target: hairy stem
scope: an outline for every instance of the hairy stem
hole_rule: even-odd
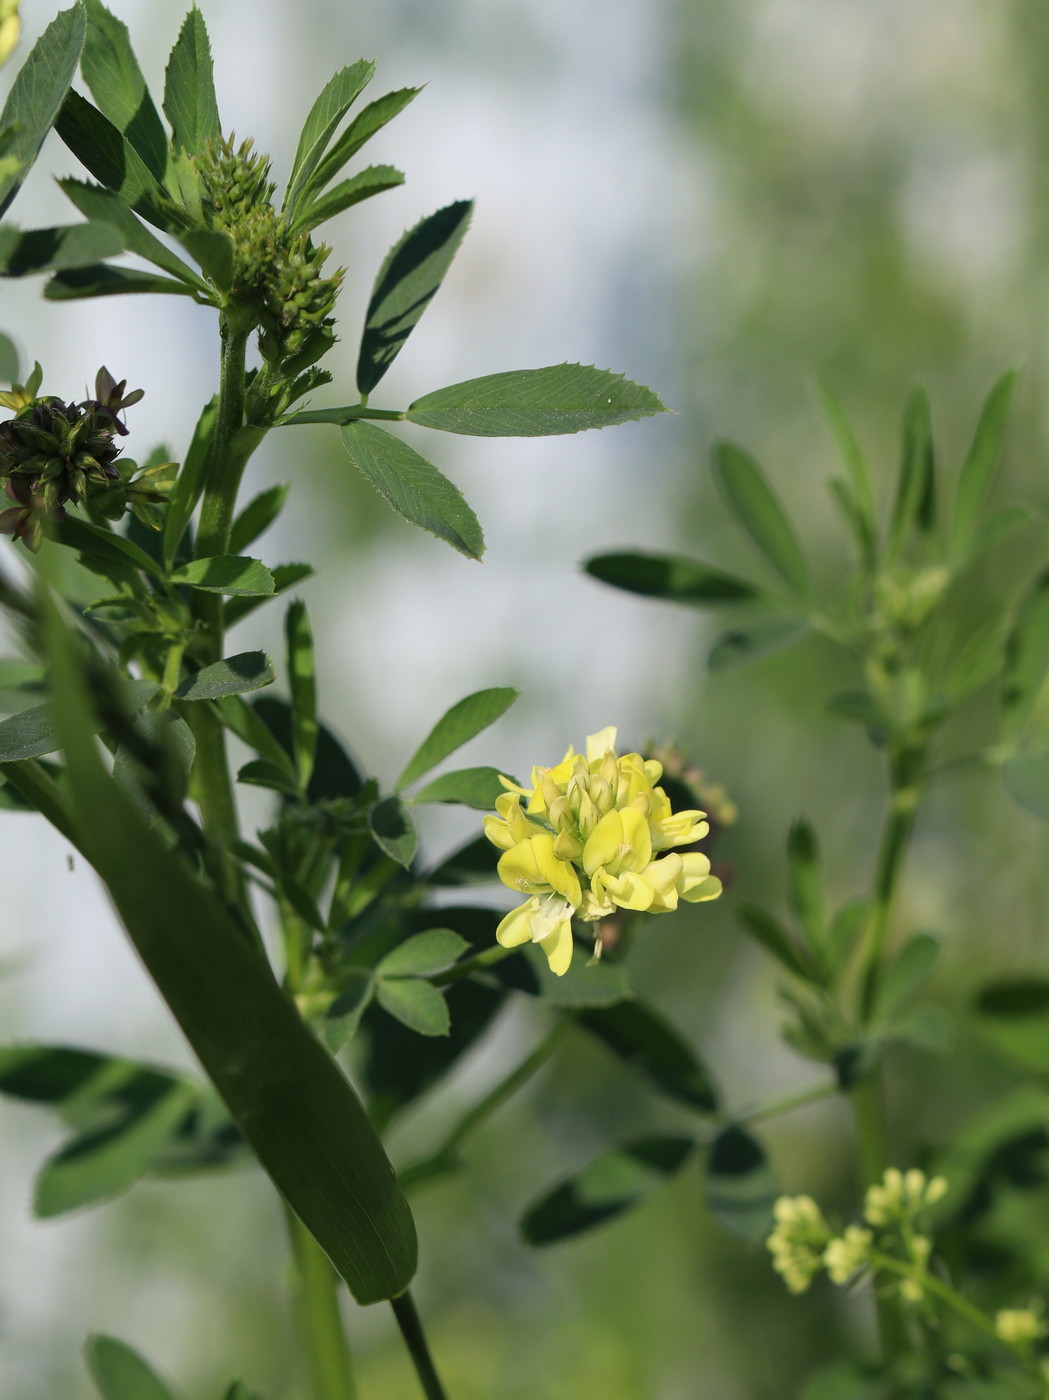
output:
[[[309,1370],[312,1400],[356,1400],[357,1393],[342,1320],[338,1304],[338,1278],[332,1265],[313,1237],[290,1208],[285,1207],[294,1260],[294,1291],[295,1311],[301,1346]]]
[[[406,1292],[391,1300],[391,1305],[427,1400],[448,1400],[432,1361],[420,1319],[410,1292]]]

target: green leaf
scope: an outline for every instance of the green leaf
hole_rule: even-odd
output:
[[[560,435],[614,425],[667,411],[656,393],[613,372],[576,364],[563,364],[532,370],[520,370],[494,374],[452,385],[427,395],[411,404],[406,415],[409,420],[424,427],[460,434],[491,437]]]
[[[12,384],[20,381],[20,360],[16,346],[9,336],[0,333],[0,382]]]
[[[240,782],[273,790],[294,798],[301,794],[295,776],[290,776],[285,768],[268,760],[252,760],[238,770],[236,779]]]
[[[876,514],[872,478],[868,464],[842,405],[828,385],[822,382],[819,386],[819,394],[824,412],[839,449],[840,455],[852,485],[855,501],[872,543],[876,536]]]
[[[320,724],[314,768],[307,792],[310,803],[319,803],[327,800],[354,799],[360,795],[364,782],[357,767],[335,735],[325,725]],[[272,695],[264,695],[251,702],[255,711],[282,746],[289,759],[293,746],[291,709],[287,703]]]
[[[375,996],[380,1006],[390,1015],[417,1034],[427,1036],[448,1036],[451,1027],[450,1015],[444,995],[428,981],[407,979],[378,980]]]
[[[1004,652],[1007,640],[1006,621],[1002,616],[993,616],[981,625],[968,630],[965,640],[945,670],[941,683],[942,693],[956,705],[1002,674],[1004,665]]]
[[[207,286],[190,267],[145,227],[122,198],[99,186],[69,178],[58,181],[59,186],[79,211],[91,220],[108,224],[119,232],[123,248],[144,258],[181,280],[205,293],[209,292]]]
[[[692,1138],[667,1135],[652,1135],[623,1145],[603,1155],[530,1206],[522,1218],[521,1229],[525,1241],[534,1246],[548,1245],[594,1228],[636,1207],[681,1169],[694,1154],[697,1145]]]
[[[811,590],[806,563],[791,524],[778,498],[773,492],[756,460],[738,446],[722,441],[714,447],[713,462],[715,477],[729,507],[761,553],[796,596],[808,600]]]
[[[249,557],[223,555],[191,561],[175,569],[169,577],[173,584],[184,584],[200,591],[211,592],[232,596],[269,597],[275,592],[274,575],[259,561]]]
[[[157,1152],[167,1143],[196,1101],[197,1095],[193,1086],[176,1085],[141,1111],[114,1125],[88,1131],[71,1141],[46,1163],[37,1181],[34,1199],[34,1212],[40,1218],[49,1218],[116,1195],[126,1190],[144,1175]]]
[[[824,952],[832,980],[838,977],[851,956],[862,934],[868,925],[871,917],[871,906],[868,900],[856,897],[847,901],[835,912],[827,928]]]
[[[367,971],[361,970],[348,987],[343,990],[330,1005],[320,1026],[320,1033],[328,1049],[335,1054],[357,1034],[361,1019],[374,997],[375,983]]]
[[[1035,518],[1034,514],[1028,507],[1014,504],[993,513],[981,521],[974,529],[965,556],[964,563],[970,563],[991,549],[996,547],[1011,535],[1032,522]]]
[[[185,701],[215,700],[225,696],[241,694],[255,690],[272,683],[275,678],[272,662],[263,652],[244,652],[206,666],[184,679],[175,692],[175,698]]]
[[[754,585],[695,560],[679,556],[620,552],[594,556],[585,563],[585,571],[596,579],[631,593],[703,607],[752,601],[761,595]]]
[[[499,687],[473,693],[455,704],[441,717],[406,765],[395,785],[399,791],[412,783],[493,723],[507,711],[519,694],[514,688]]]
[[[350,124],[318,166],[307,186],[307,192],[312,195],[328,184],[359,149],[402,110],[423,89],[419,88],[406,88],[389,93],[367,105]]]
[[[201,152],[209,140],[217,145],[221,138],[221,127],[214,85],[212,57],[206,27],[200,11],[194,6],[186,16],[166,69],[163,107],[172,128],[174,146],[184,148],[191,156]]]
[[[212,397],[202,410],[195,426],[193,436],[170,496],[163,532],[163,556],[166,566],[170,568],[177,555],[179,545],[203,489],[205,469],[209,456],[217,418],[217,397]]]
[[[166,231],[178,228],[183,218],[149,167],[119,130],[100,111],[74,91],[69,91],[55,124],[55,129],[72,152],[102,185],[119,196],[135,211],[149,222]]]
[[[753,1242],[764,1242],[773,1227],[772,1209],[779,1192],[776,1178],[760,1143],[742,1127],[734,1125],[721,1132],[711,1146],[707,1163],[707,1205],[714,1219],[730,1232]]]
[[[81,60],[81,72],[100,110],[126,138],[160,182],[165,179],[168,159],[167,136],[142,74],[130,43],[127,27],[98,0],[86,0],[87,35]]]
[[[358,421],[345,424],[341,429],[342,442],[355,466],[395,511],[410,523],[430,532],[470,559],[480,559],[485,547],[483,534],[474,514],[458,489],[434,466],[401,440],[369,423]]]
[[[964,557],[981,514],[1000,457],[1013,396],[1018,376],[1014,370],[1001,376],[992,389],[983,407],[973,440],[958,480],[951,531],[951,553],[956,557]]]
[[[914,389],[905,406],[903,426],[903,450],[899,477],[887,543],[887,558],[894,559],[902,549],[912,525],[916,522],[924,532],[932,528],[935,510],[933,453],[931,411],[927,394],[921,389]]]
[[[336,129],[352,104],[374,76],[375,64],[369,60],[360,60],[351,66],[339,69],[324,87],[312,106],[301,131],[282,208],[286,212],[295,214],[304,191],[322,158]]]
[[[824,922],[823,892],[818,844],[814,829],[807,821],[799,820],[792,824],[788,835],[787,850],[790,905],[810,949],[820,951],[823,942]]]
[[[877,1017],[884,1020],[891,1019],[925,984],[931,975],[939,959],[941,948],[940,941],[927,933],[918,933],[905,943],[886,968],[879,983],[874,1010]]]
[[[234,696],[227,695],[217,702],[217,710],[226,726],[271,765],[281,771],[287,784],[295,791],[295,776],[290,755],[252,705]]]
[[[163,1383],[144,1359],[124,1343],[110,1336],[95,1334],[88,1338],[85,1349],[88,1367],[103,1400],[178,1400],[173,1392]]]
[[[295,767],[301,789],[307,791],[312,774],[318,741],[318,728],[313,638],[305,603],[297,599],[288,608],[285,621],[288,675],[291,695],[292,743]]]
[[[60,12],[44,31],[18,73],[0,115],[0,132],[7,134],[3,154],[3,171],[0,175],[0,216],[7,210],[36,159],[44,139],[56,120],[76,71],[85,39],[86,23],[83,6],[78,3],[67,10]]]
[[[499,770],[489,767],[475,767],[444,774],[429,783],[419,790],[412,799],[413,803],[446,803],[461,804],[478,810],[487,811],[494,809],[496,800],[506,790],[500,780]]]
[[[379,962],[375,971],[381,977],[395,977],[426,976],[437,972],[453,964],[470,945],[458,933],[446,928],[433,928],[414,935],[399,945]]]
[[[274,594],[255,597],[240,597],[232,599],[225,605],[224,615],[226,627],[231,628],[272,597],[282,594],[314,573],[312,566],[305,564],[276,565],[271,571],[274,582]]]
[[[819,980],[816,968],[806,950],[799,946],[791,932],[772,914],[758,906],[747,903],[737,904],[737,914],[747,929],[760,945],[776,959],[789,972],[806,981]]]
[[[89,569],[96,562],[113,564],[124,570],[140,571],[157,578],[162,577],[161,570],[151,556],[132,541],[110,529],[105,529],[68,514],[66,519],[60,522],[53,533],[60,544],[78,551],[81,560]]]
[[[239,554],[263,534],[276,519],[284,505],[290,488],[286,485],[276,485],[260,493],[242,509],[235,519],[231,530],[230,547],[233,552]]]
[[[409,868],[418,846],[418,836],[410,817],[404,805],[398,797],[390,796],[374,804],[368,815],[369,828],[376,842],[387,855],[405,868]]]
[[[672,1024],[644,1002],[631,999],[606,1008],[583,1012],[577,1016],[578,1024],[597,1037],[622,1059],[652,1082],[654,1086],[677,1101],[703,1114],[716,1113],[719,1100],[710,1076],[688,1043]]]
[[[444,279],[468,226],[472,211],[472,201],[461,201],[442,209],[422,220],[400,238],[387,255],[376,278],[367,310],[357,370],[357,385],[362,396],[370,394],[388,369]]]
[[[105,223],[87,223],[37,229],[24,232],[9,226],[0,227],[0,276],[19,277],[58,269],[79,268],[123,251],[123,240],[117,230]]]
[[[1003,715],[1002,719],[1003,737],[1010,743],[1015,743],[1025,736],[1040,738],[1049,733],[1049,571],[1045,571],[1036,581],[1023,601],[1007,645],[1002,694]]]
[[[24,760],[56,752],[61,746],[53,701],[48,701],[12,715],[0,722],[0,763]],[[129,708],[138,709],[145,705],[158,689],[157,683],[151,681],[135,680],[126,685]]]
[[[337,185],[305,206],[294,222],[293,229],[296,233],[311,231],[324,222],[367,199],[403,184],[405,180],[404,173],[390,165],[369,167]]]
[[[134,807],[106,775],[90,736],[91,724],[82,681],[61,622],[45,598],[46,641],[53,672],[58,724],[67,760],[69,784],[82,839],[139,954],[227,1106],[279,1191],[314,1235],[361,1304],[395,1296],[404,1290],[415,1269],[416,1245],[412,1217],[382,1147],[354,1090],[303,1022],[279,986],[260,949],[252,944],[224,906],[143,821]]]
[[[45,286],[44,295],[47,300],[66,301],[127,294],[165,294],[198,297],[195,288],[186,282],[178,281],[141,270],[99,264],[56,273]]]
[[[179,241],[197,261],[207,279],[223,293],[228,293],[232,285],[234,270],[234,252],[232,238],[222,230],[194,229],[179,234]]]
[[[1003,763],[1002,776],[1006,790],[1015,802],[1025,810],[1045,820],[1049,820],[1049,753],[1022,749]]]
[[[1003,978],[986,984],[979,994],[976,1007],[978,1027],[981,1033],[998,1051],[1024,1068],[1042,1075],[1049,1075],[1049,980],[1039,976]]]
[[[709,653],[707,663],[711,672],[720,672],[757,661],[798,644],[812,635],[812,630],[806,622],[788,618],[771,617],[759,619],[744,626],[735,627],[722,635]]]

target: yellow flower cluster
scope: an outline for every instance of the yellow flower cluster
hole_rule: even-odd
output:
[[[615,750],[617,731],[611,726],[587,738],[585,756],[570,748],[558,766],[532,769],[530,789],[501,778],[507,790],[496,802],[496,815],[484,818],[485,836],[504,853],[498,861],[499,878],[510,888],[529,896],[498,925],[497,940],[508,948],[532,941],[543,949],[555,974],[563,976],[572,962],[572,917],[595,923],[620,908],[653,913],[673,911],[681,898],[691,902],[713,899],[721,893],[721,882],[710,874],[709,858],[697,852],[678,853],[672,847],[688,846],[702,838],[709,829],[701,810],[675,812],[659,782],[663,765],[634,753],[619,757]]]
[[[773,1257],[773,1267],[781,1275],[788,1290],[796,1294],[804,1293],[825,1262],[825,1252],[833,1242],[831,1229],[818,1205],[810,1196],[780,1197],[774,1204],[775,1227],[765,1243]]]
[[[1040,1340],[1046,1336],[1048,1328],[1040,1305],[1025,1309],[1002,1309],[996,1313],[994,1321],[996,1335],[1003,1341],[1011,1345],[1022,1345]]]
[[[864,1218],[871,1225],[884,1226],[897,1221],[910,1225],[921,1210],[941,1200],[948,1191],[948,1183],[942,1176],[929,1179],[919,1169],[910,1169],[904,1174],[894,1167],[885,1171],[881,1185],[872,1185],[866,1192],[864,1203]]]

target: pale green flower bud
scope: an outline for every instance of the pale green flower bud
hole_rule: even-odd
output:
[[[1028,1343],[1038,1340],[1045,1336],[1047,1331],[1045,1318],[1038,1309],[1003,1309],[996,1313],[994,1322],[996,1335],[1004,1342],[1012,1345]]]

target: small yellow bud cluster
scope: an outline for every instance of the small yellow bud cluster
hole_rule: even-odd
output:
[[[1010,1345],[1022,1345],[1042,1339],[1049,1333],[1045,1317],[1040,1306],[1033,1306],[1026,1309],[1004,1309],[997,1312],[994,1319],[995,1331],[1000,1340]]]
[[[881,1184],[871,1186],[866,1193],[864,1204],[864,1218],[871,1225],[882,1227],[895,1223],[911,1225],[920,1211],[942,1199],[948,1190],[948,1183],[942,1176],[929,1179],[919,1169],[912,1169],[903,1174],[897,1168],[889,1168],[885,1173]]]
[[[706,856],[694,851],[679,853],[670,848],[693,845],[710,830],[700,810],[674,812],[665,791],[657,785],[663,773],[661,764],[635,753],[619,757],[615,750],[617,730],[611,726],[588,737],[585,756],[570,748],[558,766],[532,769],[530,789],[503,778],[507,791],[496,802],[496,815],[484,818],[485,836],[503,851],[497,870],[504,885],[530,896],[498,925],[497,939],[508,948],[530,941],[540,944],[557,976],[567,971],[572,957],[572,917],[595,923],[621,908],[654,913],[675,910],[681,897],[691,903],[716,898],[722,890]]]
[[[832,1232],[817,1203],[808,1195],[795,1197],[781,1197],[774,1203],[775,1228],[767,1240],[767,1246],[773,1257],[773,1267],[781,1275],[788,1290],[796,1294],[804,1293],[825,1262],[825,1254],[832,1241]]]
[[[832,1282],[837,1285],[844,1285],[854,1274],[868,1263],[873,1240],[872,1231],[856,1225],[849,1225],[844,1231],[842,1236],[831,1240],[823,1253],[823,1263]]]

